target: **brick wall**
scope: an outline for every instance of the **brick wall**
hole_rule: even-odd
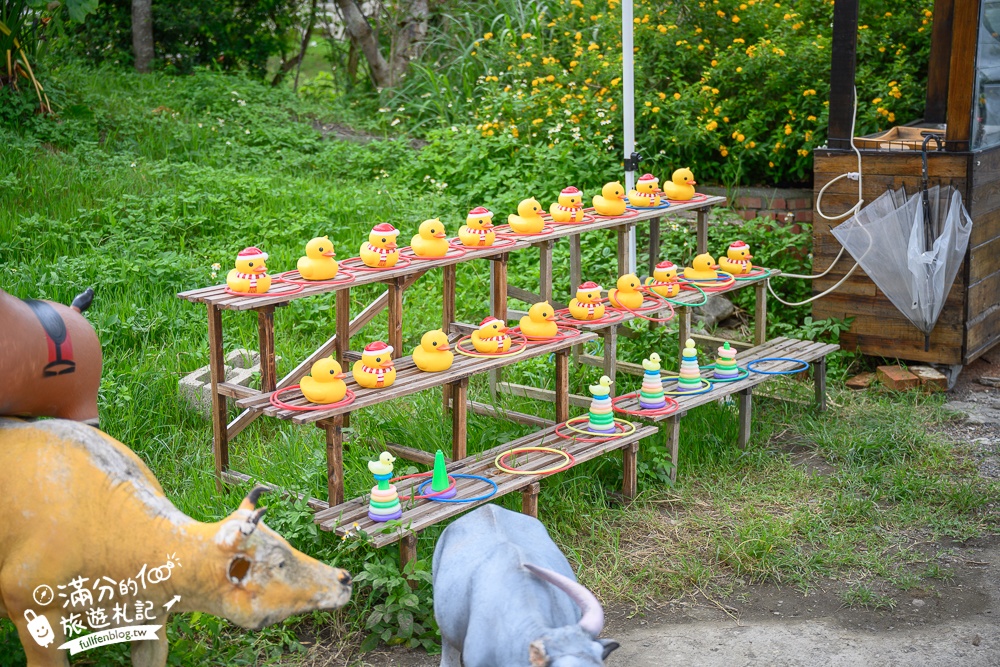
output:
[[[768,217],[778,221],[784,221],[789,213],[793,214],[795,222],[804,222],[811,223],[813,219],[813,199],[811,190],[797,189],[765,188],[740,188],[732,191],[719,187],[698,187],[698,192],[727,196],[730,203],[746,221],[759,217]]]

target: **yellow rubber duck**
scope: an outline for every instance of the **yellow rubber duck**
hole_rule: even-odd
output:
[[[471,339],[476,350],[482,353],[504,353],[510,349],[511,341],[507,334],[508,328],[506,324],[497,318],[490,316],[483,320],[478,330],[472,332]]]
[[[609,301],[613,306],[630,310],[636,310],[642,307],[644,297],[640,289],[641,284],[639,278],[633,274],[627,274],[620,277],[617,281],[617,287],[613,288],[608,291],[608,297]]]
[[[550,206],[550,213],[553,221],[562,223],[573,222],[582,222],[584,218],[584,214],[582,204],[583,193],[575,187],[571,186],[562,190],[558,198],[558,202],[554,203]]]
[[[594,397],[602,397],[610,395],[613,380],[608,375],[604,375],[599,379],[598,384],[589,386],[589,390]]]
[[[659,185],[658,179],[651,174],[648,173],[641,176],[636,183],[635,189],[629,191],[628,196],[629,204],[634,207],[639,208],[658,207],[661,203]]]
[[[677,268],[675,264],[669,261],[665,261],[655,265],[653,276],[648,278],[645,284],[655,293],[664,297],[674,297],[678,295],[680,291],[680,284],[677,280]]]
[[[745,275],[751,273],[753,268],[752,261],[752,256],[748,244],[738,239],[729,246],[726,257],[720,257],[719,262],[719,269],[734,275]]]
[[[688,280],[715,280],[718,276],[716,269],[717,267],[713,257],[707,253],[696,255],[692,263],[692,267],[685,267],[683,274],[684,278]]]
[[[495,233],[492,229],[492,223],[493,213],[486,208],[480,206],[471,210],[467,217],[466,224],[459,229],[459,239],[466,247],[491,247],[495,241]]]
[[[378,461],[368,461],[368,467],[371,473],[375,475],[391,475],[393,471],[393,464],[396,459],[388,452],[382,452],[379,457]]]
[[[420,224],[417,235],[413,236],[411,240],[411,248],[414,254],[421,257],[444,257],[450,248],[444,224],[437,218],[426,220]]]
[[[333,357],[328,357],[319,360],[312,365],[310,374],[300,379],[300,389],[304,397],[313,404],[327,404],[336,403],[344,399],[347,389],[346,384],[344,380],[345,376],[339,363]]]
[[[687,201],[693,198],[696,193],[694,186],[697,184],[690,169],[686,168],[682,168],[674,171],[670,182],[666,183],[663,190],[667,199],[677,201]]]
[[[414,362],[419,369],[426,372],[441,372],[451,368],[455,356],[450,350],[447,335],[440,329],[424,332],[419,346],[413,350],[412,357]]]
[[[367,388],[385,388],[392,385],[396,377],[396,373],[391,356],[393,348],[380,340],[368,344],[363,351],[361,359],[353,365],[353,376],[358,385]]]
[[[364,264],[373,268],[387,268],[395,266],[399,258],[399,251],[396,241],[399,231],[388,223],[380,223],[373,227],[367,242],[361,245],[359,255]]]
[[[540,214],[542,208],[539,202],[535,198],[531,198],[520,201],[517,208],[518,213],[508,215],[508,224],[511,230],[517,233],[526,234],[539,234],[543,231],[544,221]]]
[[[579,286],[575,298],[569,303],[569,310],[574,319],[585,321],[601,319],[605,313],[605,307],[601,300],[601,287],[593,281],[587,281]]]
[[[235,268],[230,271],[227,276],[227,285],[231,291],[243,294],[263,294],[269,291],[272,279],[266,273],[265,261],[269,256],[256,247],[248,247],[238,253]]]
[[[521,333],[526,337],[532,339],[546,339],[555,337],[558,333],[558,329],[555,319],[554,308],[547,302],[539,302],[529,307],[528,314],[520,319],[519,326]]]
[[[657,372],[661,371],[661,357],[653,351],[648,358],[642,361],[642,366],[646,371]]]
[[[338,270],[338,264],[335,260],[334,246],[327,236],[313,238],[305,246],[305,256],[298,258],[297,268],[302,278],[306,280],[330,280],[336,277]]]
[[[594,196],[592,202],[596,213],[605,216],[619,216],[625,213],[626,209],[626,203],[624,199],[625,189],[620,182],[610,182],[603,186],[601,195]]]

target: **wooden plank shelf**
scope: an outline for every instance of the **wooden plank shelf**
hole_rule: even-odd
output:
[[[368,494],[315,513],[315,521],[323,531],[333,531],[342,536],[359,529],[368,534],[377,548],[395,543],[408,534],[415,534],[433,525],[514,491],[528,491],[522,503],[537,512],[537,491],[532,488],[548,475],[513,475],[499,470],[494,464],[495,457],[516,447],[549,447],[566,451],[574,457],[577,465],[611,451],[622,450],[629,461],[624,467],[623,493],[628,499],[635,495],[635,461],[639,441],[656,433],[656,426],[636,425],[635,431],[626,436],[593,442],[563,439],[555,435],[555,427],[551,427],[447,465],[448,472],[484,476],[498,485],[498,492],[488,499],[471,503],[444,503],[428,500],[404,501],[401,523],[388,526],[371,521],[368,517]],[[559,465],[563,458],[557,454],[534,453],[517,458],[518,467],[523,470],[542,470]],[[490,488],[479,480],[456,479],[458,497],[477,497]],[[405,496],[416,492],[405,482],[398,485],[399,492]]]
[[[236,401],[238,406],[261,411],[266,415],[302,424],[316,422],[384,402],[400,398],[423,390],[451,384],[476,374],[485,372],[521,361],[558,352],[597,338],[596,334],[581,332],[580,336],[553,342],[543,342],[528,345],[521,354],[509,357],[480,358],[456,354],[452,367],[444,372],[428,373],[418,369],[409,355],[394,361],[397,373],[395,382],[388,388],[374,389],[360,387],[353,378],[353,374],[348,372],[346,382],[348,387],[356,396],[352,403],[334,409],[315,411],[296,411],[274,407],[269,401],[274,392],[260,393]],[[310,406],[298,389],[284,392],[281,398],[284,403],[297,406]],[[450,338],[452,346],[460,336],[453,334]]]
[[[575,237],[588,232],[633,224],[683,211],[704,210],[725,203],[725,197],[709,196],[705,200],[674,204],[666,209],[655,209],[640,211],[634,217],[596,217],[595,221],[576,224],[549,224],[553,231],[546,234],[529,236],[506,232],[504,236],[514,238],[514,243],[479,249],[467,248],[465,254],[453,257],[425,260],[412,260],[409,264],[376,271],[355,271],[353,280],[334,285],[327,284],[309,285],[297,293],[254,296],[240,296],[227,293],[225,284],[195,289],[179,293],[178,297],[194,303],[204,303],[226,310],[249,310],[269,306],[282,305],[294,300],[318,295],[425,273],[431,269],[451,266],[475,259],[493,259],[542,243],[566,237]],[[277,282],[271,288],[276,289]]]

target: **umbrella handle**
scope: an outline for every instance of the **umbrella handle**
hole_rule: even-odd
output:
[[[927,149],[930,139],[934,140],[938,151],[942,150],[942,143],[940,138],[937,134],[929,133],[925,137],[922,143],[922,204],[924,221],[925,237],[925,248],[928,252],[933,247],[934,235],[931,227],[930,214],[930,208],[928,194],[928,153]]]

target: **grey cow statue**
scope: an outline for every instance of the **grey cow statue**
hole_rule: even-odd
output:
[[[539,520],[488,503],[447,526],[437,543],[433,558],[434,610],[443,640],[441,667],[598,667],[619,644],[610,639],[598,639],[604,624],[604,611],[595,596],[577,581],[568,562]]]

